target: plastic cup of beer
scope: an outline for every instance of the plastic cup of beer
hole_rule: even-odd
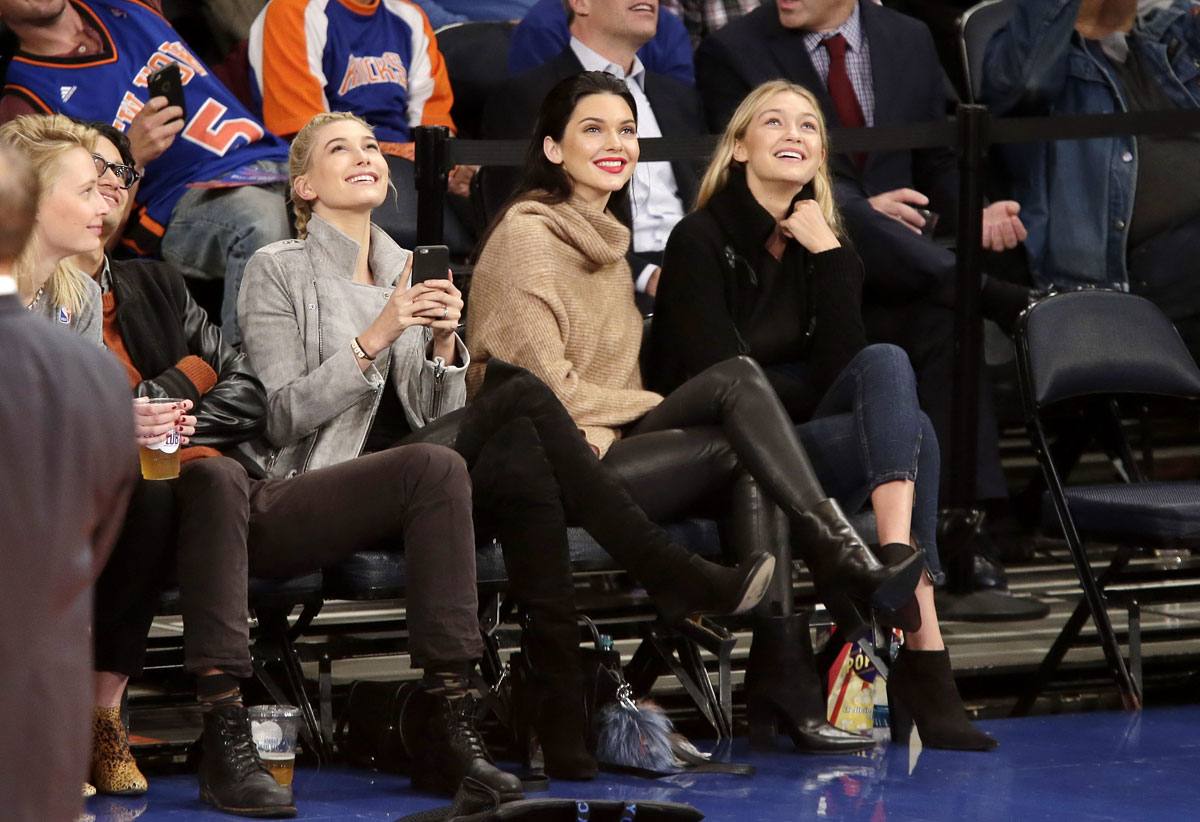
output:
[[[263,762],[268,770],[282,786],[291,786],[293,781],[296,741],[300,710],[296,707],[284,705],[258,705],[247,708],[251,727],[251,734]]]
[[[142,477],[147,480],[165,480],[178,478],[180,470],[180,435],[178,430],[173,429],[162,443],[148,447],[139,445],[139,452]],[[151,398],[148,403],[152,405],[173,404],[182,404],[183,400],[176,398]]]

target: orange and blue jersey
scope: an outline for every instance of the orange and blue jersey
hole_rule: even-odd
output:
[[[20,96],[39,111],[61,113],[81,119],[107,122],[124,132],[149,98],[147,79],[153,71],[172,62],[180,65],[188,122],[169,148],[158,158],[148,164],[137,194],[137,207],[127,234],[135,251],[151,252],[155,237],[162,237],[175,204],[190,184],[228,179],[238,183],[240,170],[262,160],[287,162],[287,144],[264,128],[183,41],[180,35],[159,12],[140,0],[70,0],[87,24],[98,30],[104,47],[99,54],[48,58],[17,52],[8,69],[4,94]]]
[[[265,123],[272,131],[284,135],[294,134],[316,114],[329,111],[351,111],[371,123],[384,146],[410,143],[412,127],[419,125],[453,125],[450,112],[453,100],[448,74],[429,22],[419,7],[405,0],[271,0],[252,25],[248,44],[253,86]]]

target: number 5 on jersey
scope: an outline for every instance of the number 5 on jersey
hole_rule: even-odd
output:
[[[182,136],[189,141],[223,157],[241,138],[246,143],[252,143],[264,137],[264,129],[250,118],[231,118],[222,120],[228,111],[228,107],[209,97],[196,113],[183,131]]]

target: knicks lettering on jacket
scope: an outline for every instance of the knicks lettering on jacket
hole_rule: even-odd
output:
[[[394,83],[404,88],[408,87],[408,74],[400,55],[394,52],[386,52],[380,56],[369,56],[359,57],[350,55],[344,77],[338,92],[339,97],[361,86],[382,83]]]

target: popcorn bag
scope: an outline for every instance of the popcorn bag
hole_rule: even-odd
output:
[[[887,704],[886,683],[859,642],[845,643],[830,670],[827,704],[828,719],[831,724],[846,730],[866,733],[877,738],[886,738],[889,721]]]

